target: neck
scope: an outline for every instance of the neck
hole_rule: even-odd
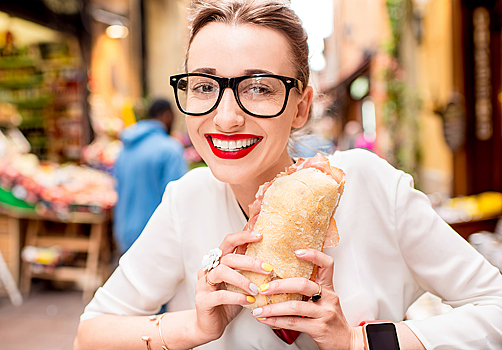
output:
[[[231,188],[239,204],[249,218],[249,207],[255,199],[255,195],[258,189],[261,184],[257,184],[252,186],[247,186],[239,184],[240,185],[234,185],[230,184]]]

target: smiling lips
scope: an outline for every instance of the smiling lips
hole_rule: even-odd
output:
[[[251,152],[262,139],[263,138],[255,135],[242,134],[236,135],[210,134],[206,134],[205,136],[209,144],[211,149],[216,156],[223,159],[239,159],[244,157]]]

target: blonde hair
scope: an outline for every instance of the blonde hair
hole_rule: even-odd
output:
[[[290,50],[291,62],[296,70],[297,78],[302,82],[303,86],[307,86],[309,81],[310,71],[308,59],[309,54],[306,31],[303,29],[301,21],[291,8],[283,2],[279,1],[261,0],[230,0],[220,1],[196,0],[192,2],[189,16],[190,24],[190,33],[189,40],[185,62],[185,68],[187,65],[190,48],[192,42],[194,38],[202,28],[211,23],[222,23],[231,25],[248,24],[260,26],[275,30],[283,34],[286,38],[290,46]]]

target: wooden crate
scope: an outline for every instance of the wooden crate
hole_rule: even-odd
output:
[[[15,281],[19,286],[20,266],[20,234],[19,219],[10,217],[0,213],[0,250]],[[0,288],[0,295],[6,295],[4,288]]]
[[[32,269],[32,264],[23,261],[20,281],[20,290],[25,295],[29,294],[32,278],[38,278],[56,281],[74,282],[83,289],[83,299],[88,303],[95,291],[109,277],[108,265],[110,258],[107,230],[110,220],[110,214],[73,213],[63,220],[52,218],[31,217],[27,221],[25,245],[45,248],[57,245],[70,252],[84,255],[83,262],[80,257],[81,266],[57,266],[49,271],[37,271]]]

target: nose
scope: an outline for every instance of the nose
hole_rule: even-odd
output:
[[[242,126],[244,123],[245,119],[243,111],[240,108],[236,100],[232,90],[230,88],[226,88],[224,92],[221,100],[216,110],[216,113],[213,120],[216,126],[220,128],[223,131],[231,131]]]

